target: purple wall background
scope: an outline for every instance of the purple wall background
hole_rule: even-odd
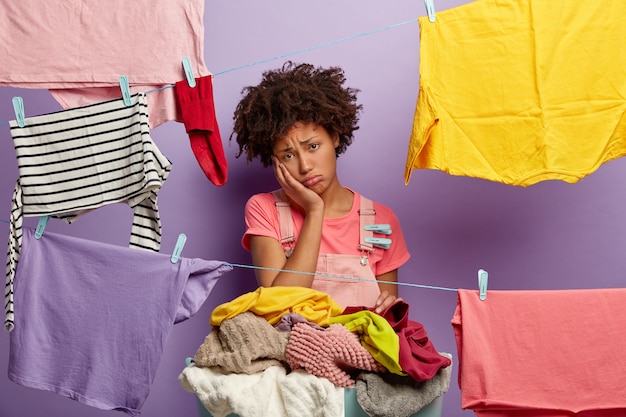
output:
[[[400,218],[413,259],[399,271],[401,282],[456,288],[477,288],[477,270],[482,267],[490,273],[489,289],[546,289],[612,287],[624,286],[626,223],[624,218],[626,165],[622,159],[608,163],[576,185],[550,180],[525,189],[473,178],[455,177],[436,171],[414,171],[410,185],[404,186],[403,171],[419,83],[419,32],[417,23],[402,24],[388,30],[369,32],[417,18],[426,13],[422,2],[358,0],[304,2],[289,0],[231,0],[205,2],[205,61],[215,76],[215,103],[229,169],[229,183],[217,188],[204,177],[192,154],[182,124],[169,122],[153,130],[153,139],[174,164],[172,174],[161,191],[159,201],[164,234],[162,252],[171,253],[179,232],[188,236],[182,256],[224,260],[233,263],[250,264],[249,254],[240,247],[244,203],[252,193],[274,189],[275,183],[271,171],[235,158],[236,147],[228,141],[232,126],[232,113],[243,87],[257,82],[263,70],[281,65],[283,58],[255,65],[250,64],[328,43],[289,58],[324,66],[335,65],[345,68],[349,85],[361,89],[360,102],[365,106],[356,140],[339,164],[342,183],[391,206]],[[256,287],[252,270],[237,268],[222,278],[200,311],[188,321],[174,326],[142,415],[149,417],[196,417],[195,398],[180,387],[176,379],[184,365],[184,358],[193,354],[209,330],[208,321],[212,308]],[[57,395],[16,385],[6,378],[9,337],[3,330],[0,335],[0,399],[0,417],[32,416],[94,417],[124,414],[95,409]],[[437,349],[457,355],[451,323],[456,301],[456,292],[403,286],[399,291],[411,306],[411,318],[424,324]],[[70,226],[52,219],[47,230],[126,246],[132,214],[128,206],[118,205],[97,210]],[[0,122],[14,119],[11,97],[23,96],[27,117],[61,109],[46,90],[26,90],[0,87]],[[0,219],[7,221],[17,168],[8,125],[0,126]],[[473,412],[461,410],[455,365],[450,391],[445,396],[443,416],[450,417],[473,416]],[[436,7],[441,10],[464,4],[464,0],[437,0]],[[8,224],[0,221],[0,236],[8,237]],[[370,34],[341,42],[335,41],[363,33]],[[27,219],[26,223],[34,227],[36,219]]]

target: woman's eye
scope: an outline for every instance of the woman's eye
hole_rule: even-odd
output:
[[[311,150],[315,150],[319,148],[319,144],[318,144],[314,143],[316,144],[311,144],[310,147]]]

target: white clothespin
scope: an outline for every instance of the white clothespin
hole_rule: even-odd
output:
[[[50,216],[45,215],[47,216],[42,216],[39,218],[37,226],[35,231],[34,236],[37,240],[41,238],[43,234],[48,221],[50,217]]]
[[[434,0],[424,0],[426,11],[430,22],[435,22],[436,20],[435,13]]]
[[[379,234],[390,235],[391,235],[392,231],[390,225],[388,224],[365,224],[364,229],[368,231],[372,231]]]
[[[177,263],[179,259],[186,241],[186,235],[181,233],[178,237],[174,250],[171,256],[171,263]]]
[[[119,77],[120,88],[122,93],[122,97],[125,105],[127,106],[131,106],[132,105],[130,89],[128,78],[127,76],[123,75]]]
[[[479,298],[482,302],[486,299],[487,295],[488,279],[488,275],[487,271],[480,269],[479,268],[478,273]]]
[[[196,85],[196,83],[193,71],[191,67],[191,63],[187,57],[183,57],[185,58],[182,58],[182,63],[186,79],[188,83],[189,87],[194,88]]]
[[[24,127],[25,125],[25,117],[24,106],[22,97],[18,96],[14,97],[13,97],[12,101],[17,123],[19,127]]]

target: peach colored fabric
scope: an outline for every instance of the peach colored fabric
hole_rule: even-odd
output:
[[[456,310],[452,320],[459,356],[459,384],[461,391],[461,405],[463,409],[473,409],[478,416],[489,417],[511,416],[516,417],[540,417],[591,416],[614,417],[626,415],[626,345],[625,341],[626,317],[624,306],[626,302],[626,289],[591,289],[587,290],[502,291],[488,291],[486,301],[479,300],[477,291],[459,290]]]

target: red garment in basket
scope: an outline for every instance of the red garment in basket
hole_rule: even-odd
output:
[[[451,365],[451,360],[448,358],[439,354],[429,337],[424,327],[421,323],[409,319],[409,306],[405,301],[398,299],[379,314],[386,319],[399,337],[399,364],[404,372],[417,381],[423,381],[432,379],[439,369]],[[374,308],[352,306],[345,309],[343,314],[351,314],[363,310],[374,311]]]
[[[626,315],[623,310],[626,300],[626,289],[594,289],[590,290],[500,291],[488,291],[486,300],[480,301],[477,291],[459,290],[456,310],[452,322],[456,338],[459,360],[459,381],[462,409],[472,409],[480,417],[601,417],[616,417],[626,415]]]

